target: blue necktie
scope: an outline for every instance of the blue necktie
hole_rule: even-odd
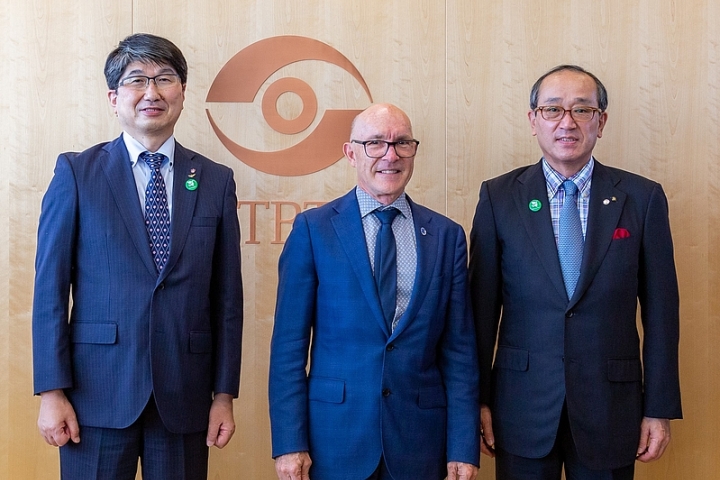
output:
[[[139,157],[151,168],[151,176],[145,191],[145,205],[144,216],[149,239],[149,243],[156,267],[158,272],[162,272],[169,257],[170,243],[170,218],[166,187],[160,168],[166,156],[159,154],[152,154],[144,151]]]
[[[584,242],[581,222],[577,202],[578,189],[574,181],[566,180],[562,185],[565,192],[563,205],[560,212],[558,238],[558,253],[568,299],[572,298],[580,272]]]
[[[400,213],[395,207],[384,210],[374,210],[374,215],[380,220],[381,225],[376,238],[374,265],[375,281],[380,299],[385,320],[391,333],[396,308],[397,274],[396,244],[392,226],[393,219]]]

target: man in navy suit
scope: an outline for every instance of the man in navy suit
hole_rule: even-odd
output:
[[[344,144],[344,152],[357,173],[357,187],[339,199],[298,215],[279,261],[279,284],[270,362],[269,394],[273,452],[279,479],[348,480],[383,479],[405,480],[476,479],[479,453],[479,400],[475,336],[467,289],[466,244],[463,228],[449,219],[411,201],[404,190],[411,177],[418,143],[413,137],[410,120],[399,108],[386,104],[376,104],[363,111],[353,122],[350,141]],[[396,252],[390,269],[381,268],[389,251]],[[384,242],[383,230],[395,238]]]
[[[62,479],[134,479],[140,457],[144,478],[206,479],[209,445],[224,447],[234,433],[233,400],[239,389],[242,328],[242,288],[235,186],[231,170],[177,144],[172,133],[183,107],[188,65],[179,49],[167,39],[140,33],[125,38],[107,58],[105,68],[109,100],[123,130],[121,137],[79,153],[60,154],[52,181],[44,197],[39,224],[33,314],[34,390],[41,398],[38,426],[48,444],[60,447]]]
[[[470,286],[479,341],[482,403],[483,452],[496,458],[497,479],[560,479],[563,465],[567,479],[633,479],[635,459],[646,463],[661,457],[670,440],[670,419],[681,418],[678,367],[679,304],[666,197],[660,185],[642,177],[600,164],[591,153],[606,124],[608,99],[605,87],[594,75],[575,65],[560,65],[539,78],[532,89],[528,117],[543,154],[540,162],[508,173],[482,184],[470,239]],[[642,353],[636,323],[636,307],[640,301],[643,336]]]

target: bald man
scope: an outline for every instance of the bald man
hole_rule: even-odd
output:
[[[329,479],[460,480],[476,479],[479,459],[479,385],[474,327],[468,296],[465,235],[461,226],[443,216],[413,202],[404,191],[412,175],[418,144],[406,113],[391,104],[372,105],[355,118],[344,153],[357,173],[357,186],[341,198],[297,216],[279,262],[279,285],[271,350],[269,392],[273,450],[279,479]]]

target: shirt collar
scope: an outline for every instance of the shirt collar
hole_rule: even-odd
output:
[[[143,145],[126,132],[123,132],[123,140],[130,157],[131,167],[135,167],[139,159],[141,153],[148,151]],[[150,152],[153,153],[160,153],[164,155],[168,158],[169,162],[170,171],[172,171],[174,160],[175,141],[173,135],[171,135],[156,152]]]
[[[386,207],[366,192],[360,187],[360,186],[356,186],[356,194],[360,208],[361,218],[363,218],[378,209],[385,209]],[[396,207],[405,218],[411,218],[411,210],[404,191],[393,203],[387,206],[388,207]]]
[[[572,180],[577,186],[581,196],[585,196],[590,186],[594,164],[594,158],[591,156],[590,160],[575,174],[567,178],[562,175],[551,167],[543,156],[542,165],[543,171],[546,181],[548,197],[552,198],[556,195],[559,188],[565,180]]]

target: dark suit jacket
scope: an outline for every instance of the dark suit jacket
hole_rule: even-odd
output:
[[[39,225],[33,315],[34,392],[63,388],[75,409],[81,425],[114,428],[125,428],[138,418],[153,392],[165,427],[178,434],[206,430],[213,392],[238,395],[242,328],[242,292],[235,187],[232,171],[176,144],[170,259],[159,277],[150,252],[142,211],[126,148],[121,137],[112,142],[98,145],[80,153],[60,154],[53,179],[44,198]],[[192,168],[199,186],[194,192],[184,187]],[[72,297],[72,311],[68,317],[69,297]]]
[[[641,417],[680,418],[681,410],[678,376],[678,293],[666,198],[660,185],[636,175],[594,162],[585,246],[580,276],[572,299],[567,300],[552,227],[545,180],[540,163],[519,169],[483,183],[471,233],[470,282],[479,341],[482,402],[491,406],[496,444],[510,453],[531,458],[545,457],[553,445],[563,404],[566,400],[570,426],[582,461],[591,468],[615,468],[633,463],[639,441]],[[641,354],[636,322],[636,307],[639,298],[645,345]],[[528,206],[532,199],[542,201],[542,209],[533,212]],[[497,351],[491,373],[499,321]]]
[[[297,451],[309,451],[313,462],[310,475],[313,480],[366,478],[372,474],[383,454],[394,479],[445,479],[447,460],[479,464],[479,405],[475,337],[467,290],[466,243],[463,229],[451,220],[410,201],[414,219],[418,258],[416,280],[408,308],[391,335],[385,323],[369,260],[356,194],[354,189],[344,197],[298,215],[279,261],[278,298],[271,349],[269,395],[274,457]],[[305,371],[311,346],[309,374]]]

